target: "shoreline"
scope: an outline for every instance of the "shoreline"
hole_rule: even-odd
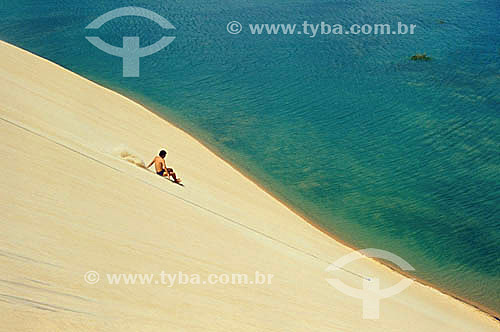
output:
[[[235,170],[241,175],[253,183],[262,190],[282,204],[293,213],[297,215],[310,225],[335,241],[352,250],[356,251],[361,249],[343,240],[329,231],[318,223],[311,219],[276,195],[269,190],[256,179],[252,176],[243,172],[239,167],[222,156],[219,150],[206,143],[181,127],[174,123],[169,121],[165,116],[139,101],[124,95],[121,95],[133,102],[140,105],[158,117],[163,121],[167,122],[171,125],[180,130],[205,147]],[[422,286],[427,287],[443,295],[470,306],[475,309],[489,316],[500,323],[500,314],[489,308],[481,304],[441,288],[426,280],[419,278],[384,261],[376,258],[368,258],[398,274],[411,279]],[[104,88],[117,93],[111,89],[101,85],[95,81],[89,80]]]
[[[188,136],[240,175],[285,207],[289,211],[297,216],[311,226],[335,242],[349,250],[355,250],[359,249],[332,234],[321,226],[281,199],[268,190],[265,185],[260,184],[253,176],[246,174],[235,165],[222,156],[219,150],[197,138],[195,134],[191,134],[175,124],[171,122],[162,114],[134,99],[126,96],[96,82],[79,75],[62,66],[54,63],[49,60],[37,55],[32,54],[28,51],[0,40],[0,42],[13,47],[32,56],[35,56],[79,78],[91,83],[99,89],[103,89],[107,92],[124,99],[131,103],[138,105],[159,119],[157,121],[165,122]],[[499,314],[492,310],[479,304],[442,289],[424,280],[419,279],[377,259],[369,259],[388,269],[389,273],[395,273],[413,279],[420,286],[429,288],[441,295],[447,296],[453,301],[457,301],[477,311],[491,319],[498,324],[500,321]]]

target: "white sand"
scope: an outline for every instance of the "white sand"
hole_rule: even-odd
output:
[[[332,273],[325,272],[327,264],[352,251],[314,228],[188,135],[127,98],[97,85],[45,60],[0,41],[0,166],[0,189],[2,218],[0,224],[0,331],[391,331],[499,331],[499,325],[489,316],[468,305],[415,282],[401,294],[382,300],[379,320],[362,319],[362,301],[345,295],[326,283],[325,278],[337,277],[347,284],[361,288],[361,279],[343,271]],[[176,285],[170,288],[165,285],[108,285],[105,273],[133,273],[156,274],[162,271],[170,273],[200,274],[203,279],[212,273],[247,273],[252,276],[257,272],[274,274],[271,285]],[[162,147],[169,150],[167,161],[185,181],[186,187],[178,186],[126,161],[119,153],[129,154],[128,159],[149,161]],[[378,276],[384,288],[396,283],[403,277],[369,258],[350,263],[348,268],[364,275]],[[93,269],[102,275],[99,283],[90,286],[84,280],[84,273]]]

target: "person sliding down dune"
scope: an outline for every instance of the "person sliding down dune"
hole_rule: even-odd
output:
[[[170,180],[170,176],[172,176],[174,180],[175,183],[180,183],[181,179],[176,177],[176,175],[173,169],[171,168],[167,168],[166,165],[165,161],[165,157],[167,153],[164,149],[159,152],[159,156],[156,156],[147,167],[147,168],[151,167],[151,165],[155,164],[155,169],[157,174],[163,177],[168,177]]]

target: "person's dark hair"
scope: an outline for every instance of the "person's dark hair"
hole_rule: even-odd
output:
[[[159,156],[163,158],[166,156],[167,152],[164,150],[162,150],[159,152]]]

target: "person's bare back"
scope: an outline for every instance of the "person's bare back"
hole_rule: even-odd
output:
[[[166,167],[165,160],[159,156],[156,156],[153,161],[155,165],[155,169],[157,173],[161,172],[161,171],[166,169]]]
[[[157,174],[161,176],[170,178],[171,175],[176,183],[180,183],[181,179],[176,177],[176,175],[173,169],[171,168],[167,168],[166,166],[165,159],[164,159],[167,153],[165,150],[161,150],[158,157],[157,155],[146,168],[148,168],[152,166],[150,165],[155,164],[155,169]]]

